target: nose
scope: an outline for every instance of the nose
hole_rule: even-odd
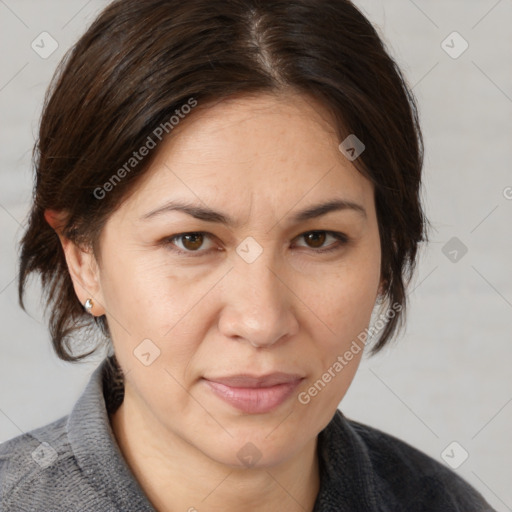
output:
[[[299,324],[294,309],[295,302],[293,293],[287,286],[285,276],[270,267],[268,259],[262,255],[255,261],[250,263],[240,260],[235,263],[235,267],[224,282],[223,291],[223,307],[219,322],[219,329],[224,336],[249,343],[255,347],[269,347],[296,334],[299,328]]]

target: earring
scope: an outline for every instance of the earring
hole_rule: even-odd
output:
[[[91,298],[88,298],[85,303],[84,306],[86,312],[92,314],[91,311],[93,307],[93,302]]]

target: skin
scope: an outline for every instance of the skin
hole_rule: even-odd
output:
[[[381,250],[372,184],[342,155],[330,113],[310,98],[297,94],[245,96],[224,101],[209,108],[197,107],[173,132],[136,188],[107,221],[100,238],[101,258],[61,237],[76,293],[83,304],[89,296],[94,299],[93,315],[106,314],[116,355],[125,375],[125,401],[110,420],[123,455],[155,508],[160,511],[311,511],[320,487],[316,436],[330,421],[355,376],[362,350],[307,405],[300,402],[297,395],[311,387],[368,325],[380,287]],[[276,371],[299,373],[305,377],[291,397],[273,411],[259,414],[245,414],[217,397],[201,378],[245,373],[260,375]],[[174,210],[141,220],[144,215],[172,199],[187,200],[233,217],[239,224],[231,227],[194,218]],[[362,205],[366,215],[352,209],[341,210],[295,224],[290,221],[295,212],[338,197]],[[161,353],[149,366],[144,365],[133,353],[143,339],[150,339]],[[247,237],[253,237],[264,251],[250,264],[235,251]],[[247,468],[236,455],[249,441],[256,447],[261,459]],[[350,239],[342,245],[328,233],[315,242],[306,235],[312,230],[342,232]],[[165,244],[163,240],[177,234],[202,231],[212,234],[196,241],[179,238]],[[190,252],[182,256],[172,251],[172,247]],[[325,247],[338,247],[329,253],[318,252]]]

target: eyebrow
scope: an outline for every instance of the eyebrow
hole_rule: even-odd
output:
[[[140,219],[144,221],[162,214],[174,211],[181,211],[197,219],[209,222],[223,224],[232,227],[239,225],[234,219],[227,215],[209,208],[182,201],[171,201],[143,215]],[[366,218],[367,216],[365,208],[361,205],[352,201],[343,199],[333,199],[326,202],[309,207],[294,214],[290,221],[293,223],[299,223],[322,216],[334,211],[341,211],[345,210],[354,211]]]

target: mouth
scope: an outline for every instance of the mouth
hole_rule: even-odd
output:
[[[262,376],[240,375],[214,378],[203,378],[204,381],[215,395],[237,409],[249,414],[260,414],[270,412],[280,406],[288,399],[305,377],[296,374],[275,373]]]

